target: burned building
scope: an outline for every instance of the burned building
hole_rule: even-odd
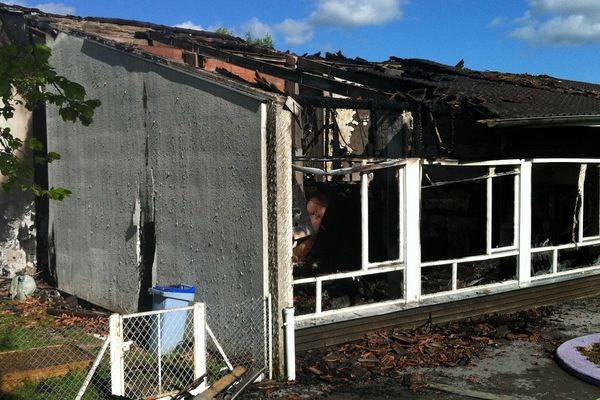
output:
[[[299,347],[308,348],[361,336],[367,329],[393,325],[406,315],[417,315],[411,322],[457,317],[481,311],[517,308],[516,294],[535,288],[528,298],[529,305],[565,296],[559,283],[568,281],[590,292],[600,261],[600,141],[597,136],[600,117],[600,85],[537,76],[475,71],[422,60],[394,58],[376,63],[335,54],[301,56],[255,46],[230,36],[123,20],[56,16],[15,6],[1,6],[4,27],[23,31],[52,48],[52,65],[61,74],[84,85],[91,97],[103,101],[92,126],[86,129],[63,122],[52,108],[33,113],[33,133],[64,157],[44,173],[51,184],[69,186],[74,196],[60,203],[37,204],[38,265],[47,267],[61,289],[112,310],[131,311],[145,308],[150,285],[183,282],[196,285],[205,303],[225,306],[254,297],[272,296],[274,347],[281,349],[282,309],[295,306]],[[490,296],[464,306],[463,300],[505,293],[512,294],[488,307]]]

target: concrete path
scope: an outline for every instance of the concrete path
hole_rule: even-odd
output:
[[[600,387],[592,385],[568,373],[555,360],[553,354],[536,342],[499,340],[497,346],[483,358],[472,361],[470,365],[444,368],[417,369],[406,373],[422,373],[435,388],[426,388],[414,393],[409,391],[402,382],[388,378],[374,383],[333,385],[315,383],[314,385],[294,385],[275,392],[268,398],[297,400],[301,399],[362,400],[403,399],[419,400],[440,399],[456,400],[460,399],[521,400],[600,400]],[[600,332],[600,296],[565,302],[557,306],[557,311],[551,319],[547,334],[562,341]],[[251,398],[262,398],[255,393]]]

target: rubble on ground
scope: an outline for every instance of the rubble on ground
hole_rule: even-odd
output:
[[[532,310],[510,314],[488,316],[478,319],[435,325],[428,324],[420,328],[411,330],[395,329],[371,332],[362,340],[318,350],[308,351],[298,356],[299,367],[298,382],[309,383],[319,381],[330,384],[342,384],[346,382],[369,382],[384,377],[397,379],[415,391],[426,384],[424,377],[410,372],[413,368],[466,366],[479,358],[502,341],[526,341],[538,343],[543,351],[553,352],[558,342],[544,331],[548,324],[548,320],[553,314],[553,308],[541,307]]]
[[[15,323],[24,324],[28,327],[34,327],[40,325],[47,326],[52,328],[71,327],[77,327],[82,329],[87,333],[103,336],[107,335],[108,323],[108,314],[101,311],[85,309],[79,305],[77,299],[71,296],[64,298],[58,291],[51,289],[44,289],[36,292],[34,296],[18,301],[7,301],[0,305],[0,317],[11,315],[17,317]]]

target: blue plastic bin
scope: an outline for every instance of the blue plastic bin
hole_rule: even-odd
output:
[[[153,352],[164,354],[168,353],[177,347],[177,346],[183,339],[188,315],[188,311],[179,311],[159,314],[152,321],[152,336],[149,342],[150,348]],[[152,310],[164,310],[189,306],[194,300],[195,294],[195,287],[181,284],[170,286],[155,286],[149,289],[153,296]]]

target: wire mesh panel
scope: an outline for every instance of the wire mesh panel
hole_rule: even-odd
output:
[[[96,359],[88,371],[86,376],[82,384],[78,382],[81,387],[75,397],[68,397],[80,400],[111,399],[111,393],[110,354],[107,350],[109,342],[107,340],[104,347],[100,349]]]
[[[264,298],[256,298],[237,304],[207,305],[206,317],[207,321],[207,353],[206,357],[208,380],[210,385],[221,376],[230,372],[230,370],[238,366],[243,366],[249,371],[257,372],[264,368],[266,373],[269,368],[269,337],[268,300]]]
[[[108,330],[107,318],[76,316],[74,312],[64,312],[56,308],[56,302],[51,303],[47,300],[30,298],[22,301],[5,302],[0,308],[0,398],[36,400],[40,399],[75,399],[83,384],[89,371],[105,341]],[[106,356],[100,363],[96,373],[89,383],[88,388],[81,398],[90,400],[110,398],[110,363]]]
[[[122,317],[123,367],[124,395],[129,398],[142,398],[165,395],[173,392],[177,392],[194,380],[194,347],[193,307],[136,314]]]

